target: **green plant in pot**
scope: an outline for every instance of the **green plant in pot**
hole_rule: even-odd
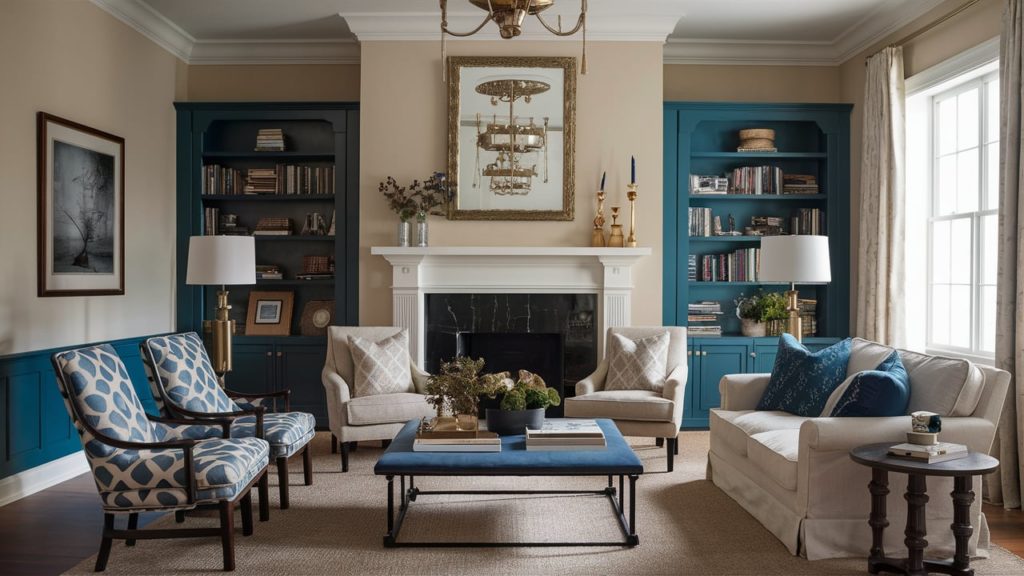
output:
[[[741,294],[735,301],[737,315],[741,321],[741,331],[744,336],[753,337],[760,337],[768,335],[768,326],[777,326],[778,321],[785,320],[788,316],[785,297],[781,293],[773,292],[765,292],[763,290],[752,296],[748,297]],[[772,330],[774,336],[776,331]]]
[[[508,372],[484,375],[482,389],[483,394],[490,398],[500,399],[499,408],[487,408],[486,417],[488,430],[501,435],[524,434],[526,429],[539,430],[543,425],[545,409],[551,406],[559,406],[561,399],[556,389],[548,388],[541,376],[520,369],[517,380],[513,381]]]
[[[459,429],[476,430],[478,422],[478,403],[481,390],[482,380],[479,374],[484,366],[484,360],[459,356],[451,361],[442,363],[440,373],[429,378],[426,386],[427,400],[436,410],[438,418],[447,414],[455,417]]]

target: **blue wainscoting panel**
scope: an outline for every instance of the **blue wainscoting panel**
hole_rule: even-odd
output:
[[[60,458],[81,449],[80,443],[60,396],[50,359],[54,353],[78,346],[68,346],[54,349],[29,352],[0,357],[0,414],[2,418],[0,429],[0,478],[4,478]],[[136,391],[147,411],[156,415],[156,408],[150,392],[139,350],[139,343],[148,335],[111,342],[126,366]]]

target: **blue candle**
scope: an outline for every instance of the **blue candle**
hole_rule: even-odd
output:
[[[631,155],[631,183],[634,184],[636,183],[636,166],[635,157]]]
[[[603,172],[600,187],[600,191],[604,191],[605,187],[606,172]]]

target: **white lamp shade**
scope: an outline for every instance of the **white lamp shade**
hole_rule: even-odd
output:
[[[761,241],[759,280],[771,282],[812,283],[826,283],[831,281],[828,237],[813,235],[790,235],[786,236],[764,236]]]
[[[253,237],[245,236],[194,236],[190,237],[186,283],[190,285],[252,285],[256,283],[255,266],[255,242]]]

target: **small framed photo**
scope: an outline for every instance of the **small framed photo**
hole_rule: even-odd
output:
[[[245,333],[249,335],[290,335],[294,298],[294,292],[251,291],[249,297],[248,310]]]
[[[120,295],[125,294],[124,255],[124,175],[125,142],[123,138],[39,111],[37,117],[38,255],[38,297],[71,296]]]

